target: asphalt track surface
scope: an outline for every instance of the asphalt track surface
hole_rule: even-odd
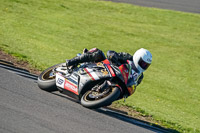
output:
[[[104,0],[106,1],[110,1],[123,3],[127,3],[137,5],[149,7],[153,7],[158,8],[174,10],[188,12],[196,13],[200,13],[200,0]]]
[[[29,74],[25,71],[18,70],[14,71],[3,68],[0,63],[0,133],[91,133],[133,133],[140,133],[163,132],[170,132],[162,128],[154,127],[148,124],[143,122],[136,119],[132,119],[123,114],[104,108],[97,109],[93,110],[82,107],[81,105],[72,99],[58,92],[54,93],[50,93],[40,90],[37,85],[37,77],[33,75]]]

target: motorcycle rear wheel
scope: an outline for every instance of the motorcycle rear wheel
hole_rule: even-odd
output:
[[[65,63],[61,63],[59,64],[58,64],[48,68],[41,73],[38,77],[38,81],[37,81],[39,88],[45,91],[50,92],[56,91],[58,90],[56,86],[55,72],[54,74],[53,69],[54,69],[62,65],[63,64]]]
[[[87,91],[82,97],[81,100],[81,104],[85,107],[93,109],[101,107],[110,105],[111,103],[112,105],[112,102],[118,99],[120,95],[120,89],[117,87],[113,87],[112,89],[111,87],[111,92],[106,96],[96,100],[89,98],[89,96],[92,92],[92,90]]]

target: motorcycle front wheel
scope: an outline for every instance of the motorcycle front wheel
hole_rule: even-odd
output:
[[[82,97],[81,100],[81,104],[85,107],[93,109],[101,107],[110,105],[111,103],[112,105],[112,102],[118,99],[120,95],[120,89],[117,87],[114,87],[110,88],[109,92],[105,93],[105,95],[100,94],[97,94],[99,93],[91,90],[87,91]],[[96,96],[93,95],[98,95]],[[99,95],[99,98],[98,96]]]
[[[65,63],[60,63],[62,64],[58,64],[48,68],[41,73],[38,77],[38,81],[37,81],[39,88],[45,91],[50,92],[56,91],[58,90],[56,86],[56,78],[55,80],[56,76],[55,78],[56,72],[55,74],[54,69],[64,64]]]

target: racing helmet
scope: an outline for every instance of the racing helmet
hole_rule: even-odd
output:
[[[143,48],[142,48],[138,50],[134,53],[133,58],[133,62],[135,66],[140,72],[144,72],[150,65],[152,61],[152,54],[147,50]]]

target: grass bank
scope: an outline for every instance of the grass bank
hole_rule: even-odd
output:
[[[32,65],[42,70],[43,69],[54,64],[65,61],[66,58],[71,58],[81,51],[86,47],[88,48],[97,47],[101,49],[105,52],[110,49],[120,51],[128,52],[132,54],[138,49],[142,47],[149,49],[153,55],[153,62],[150,68],[143,74],[145,75],[143,83],[139,86],[135,94],[127,99],[126,103],[119,101],[119,103],[135,109],[139,108],[141,112],[151,114],[155,119],[166,122],[174,128],[182,132],[198,132],[200,129],[200,88],[200,72],[200,15],[196,14],[186,13],[164,10],[134,6],[126,4],[113,3],[109,2],[90,0],[43,0],[39,1],[29,0],[0,0],[0,48],[7,52],[12,54],[24,60],[28,60]]]

